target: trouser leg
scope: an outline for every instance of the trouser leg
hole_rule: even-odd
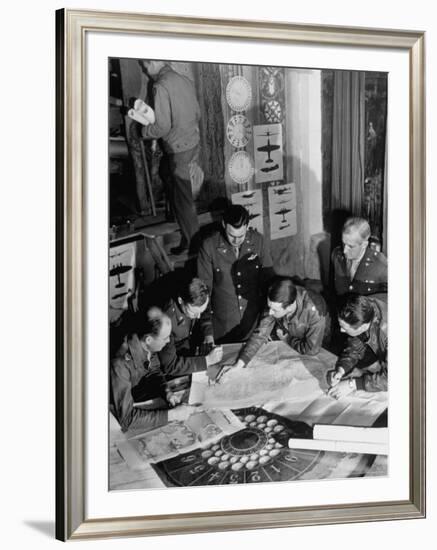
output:
[[[172,189],[170,195],[172,204],[172,208],[181,231],[181,244],[189,246],[193,235],[197,233],[199,228],[197,214],[192,194],[192,189],[189,170],[189,163],[197,157],[198,150],[197,147],[189,151],[172,155],[170,164],[172,173]]]

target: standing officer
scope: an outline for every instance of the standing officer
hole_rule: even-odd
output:
[[[369,223],[363,218],[354,217],[348,219],[343,226],[342,236],[343,246],[335,248],[332,254],[332,260],[335,290],[337,295],[342,295],[349,293],[364,295],[370,295],[380,293],[387,293],[387,259],[384,254],[369,246],[369,240],[371,233]]]
[[[149,60],[142,62],[149,75],[154,81],[153,89],[154,101],[155,122],[143,127],[142,134],[145,139],[155,139],[162,138],[165,156],[162,160],[163,171],[165,171],[170,204],[181,231],[181,240],[179,246],[172,249],[172,254],[180,254],[187,250],[193,236],[199,230],[197,215],[192,193],[191,174],[200,169],[198,164],[200,135],[199,131],[200,109],[192,82],[186,77],[173,70],[166,62]]]
[[[257,321],[262,302],[262,288],[264,281],[273,275],[272,260],[262,235],[252,228],[248,229],[249,215],[246,209],[240,205],[232,205],[224,213],[221,228],[205,239],[201,245],[198,257],[198,277],[206,283],[210,290],[214,338],[216,342],[224,343],[244,341],[249,337]]]

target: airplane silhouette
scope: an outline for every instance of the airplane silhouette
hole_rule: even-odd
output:
[[[282,230],[288,227],[290,227],[290,224],[285,224],[287,225],[283,225],[279,227],[279,230]]]
[[[124,250],[123,252],[112,254],[110,256],[111,260],[112,259],[119,256],[123,255],[125,252]]]
[[[112,299],[116,299],[124,296],[128,294],[128,292],[123,292],[118,294],[117,294],[113,296],[112,295]]]
[[[274,194],[282,195],[285,194],[291,194],[291,188],[283,188],[281,189],[273,189]]]
[[[249,217],[249,221],[261,215],[259,214],[261,213],[256,213],[254,214],[250,214]]]
[[[246,192],[242,194],[242,197],[245,198],[253,198],[255,194],[255,191],[251,191],[253,192]]]
[[[282,215],[283,217],[282,221],[281,219],[281,224],[286,223],[287,219],[286,221],[285,215],[288,213],[292,212],[292,209],[283,208],[278,211],[274,213],[277,215]]]
[[[275,161],[271,158],[271,152],[280,149],[280,145],[271,145],[269,137],[275,135],[279,135],[276,133],[271,133],[271,132],[267,130],[268,131],[264,134],[259,134],[259,136],[266,136],[267,138],[267,144],[259,147],[256,149],[261,152],[267,152],[268,157],[265,162],[266,163],[271,163]]]
[[[277,165],[276,163],[275,165],[267,167],[261,168],[261,171],[267,173],[277,170],[279,167],[278,163]]]
[[[286,198],[288,199],[282,200],[277,202],[277,204],[288,204],[290,201],[290,199]]]
[[[115,285],[115,288],[120,288],[124,286],[126,284],[121,282],[120,275],[129,271],[132,269],[132,266],[123,265],[120,263],[111,269],[109,273],[111,277],[113,276],[117,276],[118,280],[118,284]]]

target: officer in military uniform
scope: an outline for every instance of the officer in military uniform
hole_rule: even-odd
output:
[[[369,392],[387,391],[388,387],[387,354],[388,345],[387,330],[387,302],[378,298],[356,295],[348,295],[344,299],[338,314],[339,323],[342,331],[347,335],[347,339],[337,361],[334,369],[328,372],[327,378],[330,388],[328,394],[335,398],[339,399],[357,390],[362,389]]]
[[[255,326],[263,302],[262,289],[264,282],[273,275],[272,260],[262,235],[252,228],[248,228],[249,214],[242,205],[232,205],[224,213],[221,228],[205,239],[200,247],[197,264],[198,277],[208,285],[211,293],[211,306],[213,321],[213,330],[215,341],[220,343],[239,342],[247,339]]]
[[[192,193],[191,178],[190,173],[198,167],[199,147],[200,135],[199,131],[200,109],[192,82],[186,77],[176,72],[165,61],[143,61],[143,65],[154,82],[153,88],[154,100],[155,123],[142,127],[142,136],[147,139],[155,139],[162,138],[165,156],[160,164],[165,167],[160,171],[167,181],[168,198],[181,231],[181,243],[171,251],[176,255],[183,252],[189,247],[192,237],[199,230],[197,215]]]
[[[246,366],[261,348],[270,339],[283,341],[299,353],[303,355],[315,355],[320,352],[322,345],[329,337],[330,321],[326,305],[321,295],[294,284],[290,277],[281,277],[274,280],[269,287],[267,295],[267,305],[258,326],[240,352],[237,360],[233,366],[238,367]]]
[[[343,246],[335,248],[332,254],[332,262],[336,295],[342,295],[349,293],[364,295],[387,293],[387,257],[368,243],[371,233],[369,223],[364,219],[355,217],[347,220],[343,227],[342,236]]]
[[[169,343],[160,351],[159,356],[162,370],[168,375],[176,374],[180,376],[201,370],[220,361],[222,356],[222,349],[214,346],[214,342],[211,315],[209,305],[209,291],[207,285],[197,277],[190,280],[183,280],[176,292],[175,298],[171,298],[164,309],[172,324],[172,330]]]
[[[131,319],[129,330],[111,362],[110,373],[111,403],[111,411],[118,421],[123,432],[129,429],[137,429],[148,430],[165,424],[174,420],[184,421],[190,413],[189,407],[181,406],[167,410],[173,404],[167,401],[164,373],[160,364],[158,354],[170,342],[171,328],[171,321],[159,308],[153,307],[144,312],[135,314]],[[159,398],[159,408],[149,409],[142,408],[141,403],[147,400]]]

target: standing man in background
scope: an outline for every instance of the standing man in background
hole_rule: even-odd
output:
[[[162,165],[170,204],[181,232],[181,240],[178,246],[170,250],[174,254],[181,254],[188,250],[193,236],[199,229],[197,215],[192,193],[191,175],[199,172],[200,168],[198,164],[200,135],[199,131],[200,109],[193,84],[187,77],[181,75],[175,71],[164,61],[144,60],[143,65],[154,82],[153,87],[155,122],[144,126],[142,130],[143,139],[162,139],[165,155],[162,161]]]

